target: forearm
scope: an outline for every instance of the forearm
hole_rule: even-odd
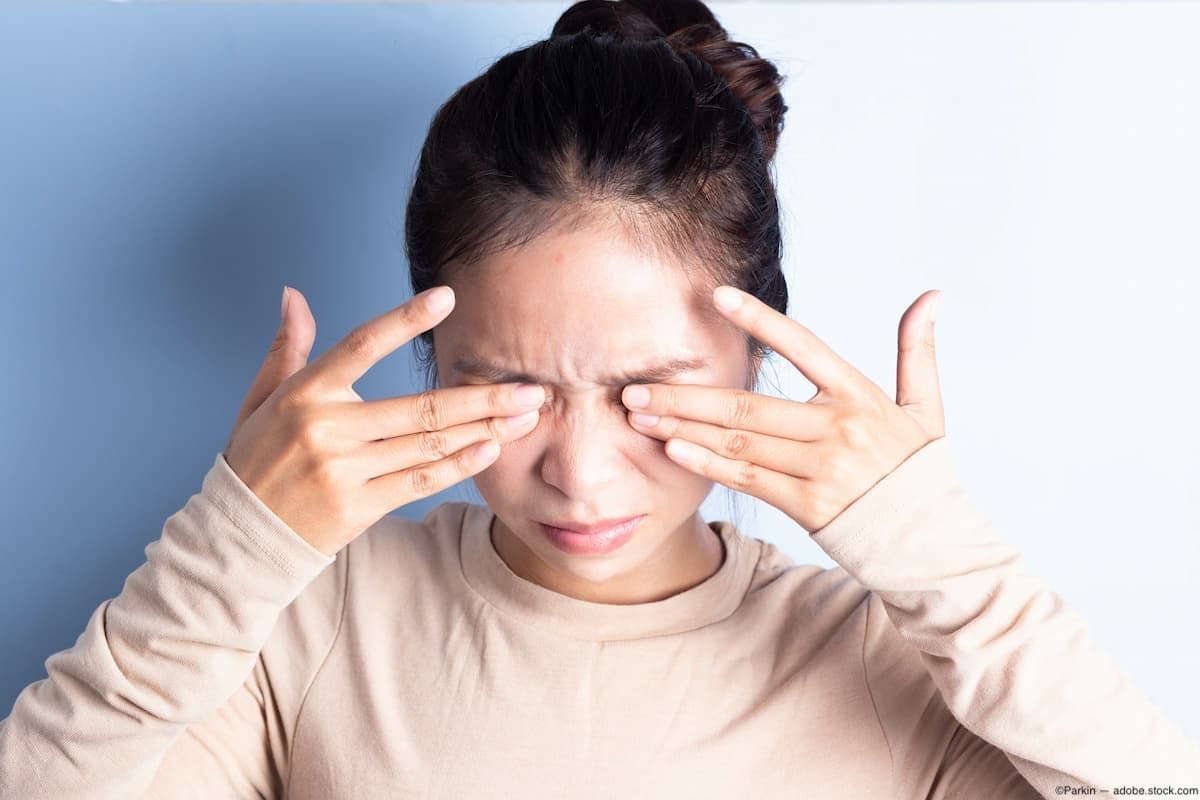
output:
[[[1055,785],[1086,785],[1105,790],[1118,785],[1200,784],[1200,745],[1184,735],[1088,636],[1086,623],[1041,579],[1028,573],[1017,550],[1002,540],[956,482],[947,442],[939,439],[917,453],[826,527],[814,533],[814,540],[847,571],[882,600],[889,619],[904,640],[915,647],[951,713],[970,730],[1008,754],[1024,776],[1046,796],[1053,796]]]
[[[199,492],[166,521],[160,539],[146,548],[147,561],[130,575],[118,597],[99,606],[75,646],[47,660],[48,677],[27,687],[19,696],[9,718],[0,723],[0,796],[21,798],[138,797],[150,783],[163,755],[187,725],[206,717],[233,695],[246,679],[280,612],[332,560],[308,546],[254,496],[219,457]]]

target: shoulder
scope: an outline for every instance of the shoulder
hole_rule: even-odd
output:
[[[334,634],[347,599],[351,594],[374,593],[378,601],[375,607],[402,586],[417,591],[443,591],[454,586],[455,575],[461,576],[459,555],[461,530],[466,515],[473,505],[465,502],[441,503],[419,519],[387,514],[370,526],[337,554],[334,561],[307,586],[289,607],[286,616],[303,626],[305,637],[311,641],[326,640]]]
[[[936,690],[918,649],[901,636],[889,617],[887,607],[879,596],[866,588],[840,566],[824,567],[812,564],[798,564],[771,542],[753,539],[758,545],[759,555],[746,600],[748,612],[779,623],[769,626],[786,646],[796,650],[803,664],[812,658],[830,658],[844,666],[853,665],[871,686],[887,697],[934,702]]]
[[[337,559],[345,574],[343,598],[345,617],[341,635],[380,636],[384,625],[400,625],[409,637],[420,631],[433,632],[446,630],[478,606],[478,600],[464,577],[462,562],[462,538],[465,525],[482,524],[481,515],[488,512],[486,506],[459,501],[441,503],[419,518],[391,515],[381,518],[339,553]]]
[[[854,621],[863,622],[873,595],[840,566],[824,567],[813,564],[798,564],[774,543],[753,537],[746,537],[758,554],[746,599],[747,603],[771,606],[811,629],[814,622],[840,626]]]
[[[917,649],[902,638],[888,616],[887,607],[879,596],[862,585],[841,566],[825,567],[812,564],[797,564],[774,543],[752,538],[758,546],[759,555],[746,599],[777,608],[794,623],[809,631],[837,627],[852,627],[862,645],[863,659],[897,667],[901,661],[909,672],[924,673]]]
[[[318,575],[280,615],[268,649],[284,653],[295,670],[314,669],[349,631],[376,630],[382,619],[395,619],[398,615],[422,613],[421,609],[452,606],[453,597],[464,594],[458,589],[463,582],[459,558],[459,543],[462,524],[471,503],[442,503],[419,520],[386,514],[335,555],[335,560]]]
[[[338,554],[338,562],[345,562],[349,580],[384,580],[393,581],[402,576],[409,581],[428,579],[441,581],[461,574],[461,534],[469,513],[481,509],[478,505],[460,501],[441,503],[419,518],[391,515],[384,516],[365,531]]]

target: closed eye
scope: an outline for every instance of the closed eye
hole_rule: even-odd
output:
[[[622,395],[622,389],[618,388],[614,393],[611,401],[613,405],[618,407],[625,411],[629,410],[625,407]],[[554,398],[548,389],[544,389],[546,396],[546,400],[540,408],[538,412],[543,412],[552,405]],[[485,384],[477,384],[466,382],[461,385],[487,385]]]
[[[619,388],[614,394],[611,401],[613,405],[619,407],[623,410],[626,410],[622,396],[622,392]],[[539,410],[544,411],[552,404],[554,399],[547,389],[546,394],[547,399]]]

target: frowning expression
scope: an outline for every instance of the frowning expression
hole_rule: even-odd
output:
[[[714,484],[674,463],[664,454],[663,443],[632,428],[620,395],[628,383],[675,382],[746,388],[750,366],[741,332],[700,312],[710,289],[695,295],[682,266],[662,261],[636,250],[609,231],[596,228],[566,233],[546,234],[523,247],[491,256],[462,275],[448,277],[457,299],[454,311],[434,330],[439,386],[523,381],[542,385],[547,395],[537,425],[524,437],[505,444],[496,462],[475,477],[476,486],[501,523],[540,561],[536,566],[548,581],[601,583],[640,571],[669,569],[670,542],[697,525],[696,511]],[[647,514],[631,541],[603,557],[573,556],[553,546],[538,524],[551,519],[596,520]]]

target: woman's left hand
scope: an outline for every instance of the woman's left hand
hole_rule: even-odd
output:
[[[902,316],[899,329],[896,400],[833,351],[808,328],[734,287],[717,287],[713,298],[727,294],[741,299],[740,307],[730,311],[716,304],[725,317],[786,358],[819,389],[806,403],[735,389],[689,384],[632,384],[625,387],[621,398],[630,411],[630,424],[642,433],[666,440],[666,453],[678,463],[725,486],[760,498],[781,510],[812,534],[822,528],[915,452],[946,433],[934,344],[934,312],[941,293],[933,289],[920,295]],[[636,414],[657,415],[658,423],[649,426],[638,423]],[[636,387],[648,390],[647,403],[634,406]]]

